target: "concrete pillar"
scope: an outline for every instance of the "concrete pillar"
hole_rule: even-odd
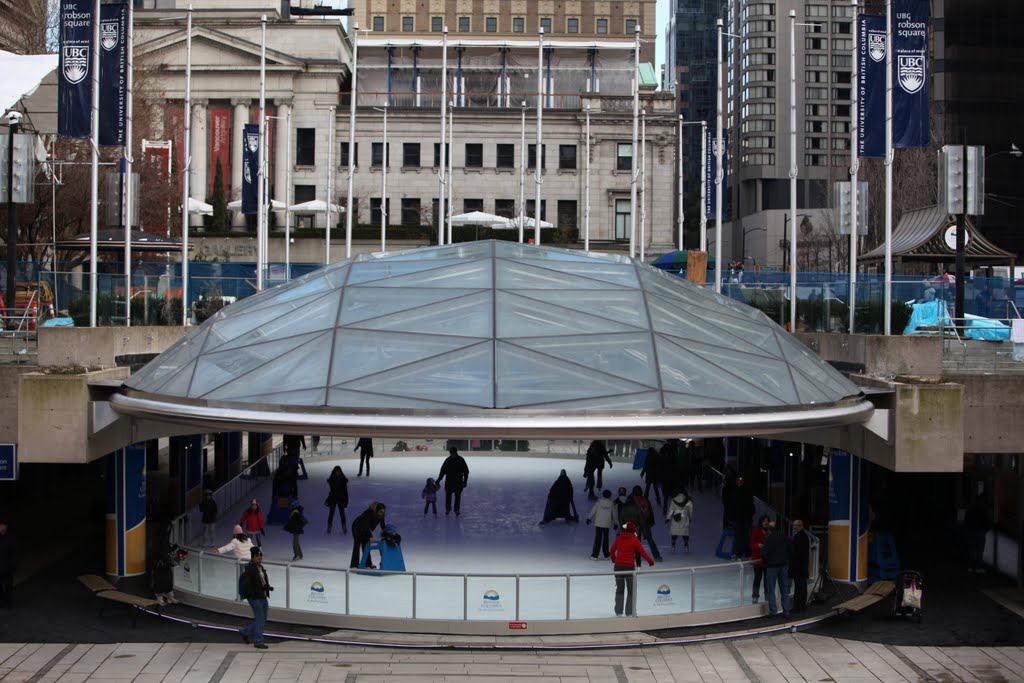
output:
[[[106,573],[116,577],[137,576],[146,572],[146,444],[142,442],[114,452],[106,456],[107,472],[106,557]]]
[[[277,201],[285,202],[290,191],[287,185],[287,170],[293,162],[288,157],[288,141],[291,135],[290,124],[290,117],[292,105],[290,100],[275,100],[277,118],[272,120],[275,126],[273,141],[274,147],[273,191],[270,196]],[[284,211],[275,211],[275,228],[280,231],[284,231],[286,215]]]
[[[243,179],[242,174],[243,170],[242,157],[243,153],[244,125],[249,122],[249,99],[236,99],[231,101],[234,108],[232,121],[230,199],[233,201],[241,199],[241,192]],[[231,230],[244,231],[246,224],[245,216],[239,211],[234,211],[231,216]]]
[[[829,513],[828,536],[828,570],[834,579],[853,583],[866,581],[868,577],[868,509],[866,488],[862,476],[865,465],[859,457],[838,449],[831,449],[829,457]]]
[[[208,165],[208,128],[207,101],[192,101],[192,113],[190,137],[190,196],[203,202],[206,198]],[[203,216],[194,213],[190,218],[190,226],[201,228],[203,224]]]
[[[215,435],[214,441],[215,467],[216,480],[218,486],[238,475],[241,471],[242,437],[242,432],[223,432]]]
[[[203,484],[203,460],[202,437],[197,435],[171,437],[169,441],[169,483],[171,487],[171,504],[178,515],[201,501]]]

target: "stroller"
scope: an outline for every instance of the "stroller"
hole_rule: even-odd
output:
[[[919,572],[911,570],[903,570],[896,576],[896,590],[891,613],[895,616],[911,616],[920,624],[923,615],[922,600],[923,578]]]

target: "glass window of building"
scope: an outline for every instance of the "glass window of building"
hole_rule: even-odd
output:
[[[403,143],[403,167],[420,167],[421,163],[420,143]]]
[[[491,33],[497,32],[497,17],[491,16],[485,18],[485,28],[486,32]]]
[[[518,33],[524,32],[525,28],[525,19],[522,17],[513,17],[513,32]]]
[[[617,158],[616,169],[620,171],[628,171],[632,170],[632,143],[617,143]]]
[[[527,166],[529,168],[536,168],[536,144],[529,144],[527,156],[528,157]],[[542,169],[546,169],[546,143],[541,148],[541,156],[540,165]]]
[[[631,35],[636,32],[637,23],[637,19],[626,19],[625,24],[625,31],[627,35]]]
[[[349,164],[349,143],[346,141],[340,143],[339,164],[340,167],[347,167]],[[358,167],[358,143],[355,143],[355,153],[353,157],[353,165]],[[297,199],[295,203],[299,203]]]
[[[576,200],[558,200],[556,208],[556,218],[558,227],[578,227],[578,205]]]
[[[579,18],[575,17],[571,17],[567,19],[567,33],[574,34],[579,32]]]
[[[535,208],[536,204],[534,199],[526,199],[525,215],[532,218],[536,215]],[[544,221],[547,219],[546,212],[546,199],[541,199],[540,216],[540,220]]]
[[[410,16],[403,16],[401,22],[402,20],[402,32],[414,32],[414,17]]]
[[[540,29],[546,34],[552,33],[552,19],[549,17],[541,17],[540,20]]]
[[[631,215],[629,199],[615,199],[615,240],[625,240],[629,239],[630,227],[630,217]]]
[[[516,216],[516,201],[513,199],[495,199],[495,214],[502,217],[511,218]]]
[[[805,16],[810,17],[828,17],[828,7],[825,5],[807,4],[805,11]]]
[[[380,197],[372,197],[370,200],[370,223],[376,225],[380,225],[381,221],[381,201]],[[388,222],[390,223],[390,200],[389,198],[385,204],[387,214],[389,218]]]
[[[484,200],[481,198],[466,198],[464,201],[463,212],[468,213],[476,211],[481,212],[484,210]]]
[[[568,144],[570,145],[559,145],[559,169],[566,170],[575,170],[577,167],[577,149],[576,145]]]
[[[470,16],[460,16],[458,19],[458,32],[470,32]]]
[[[483,168],[483,145],[480,143],[467,143],[465,146],[465,167],[470,168]]]
[[[440,143],[436,142],[433,145],[433,167],[436,168],[440,166]],[[451,151],[451,146],[446,145],[445,150],[445,165],[447,166]]]
[[[294,189],[294,200],[295,204],[303,203],[307,201],[311,201],[316,199],[316,185],[295,184]]]
[[[315,166],[315,128],[296,128],[296,157],[295,164],[299,166]]]
[[[496,168],[515,168],[515,144],[496,144]]]
[[[596,21],[596,34],[608,34],[608,18],[598,18]]]
[[[384,16],[374,16],[372,20],[372,30],[378,32],[384,31]]]
[[[431,32],[443,32],[443,17],[439,16],[431,16]]]
[[[390,166],[389,152],[387,155],[387,161],[385,161],[385,145],[381,142],[373,142],[371,149],[371,168],[379,168],[385,165]],[[388,149],[391,145],[387,145]]]
[[[420,225],[421,221],[421,203],[419,198],[402,198],[401,203],[401,225]]]

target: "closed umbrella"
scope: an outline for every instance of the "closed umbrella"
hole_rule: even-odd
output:
[[[242,200],[234,200],[227,204],[226,208],[231,211],[240,211],[242,207]],[[285,210],[286,206],[285,202],[277,200],[271,200],[271,209],[276,211],[279,210]]]
[[[191,197],[188,200],[188,212],[203,215],[213,215],[213,207],[211,205]]]

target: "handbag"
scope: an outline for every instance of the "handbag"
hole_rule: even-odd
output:
[[[323,504],[327,507],[331,507],[333,503],[333,497],[330,495],[328,495]]]

